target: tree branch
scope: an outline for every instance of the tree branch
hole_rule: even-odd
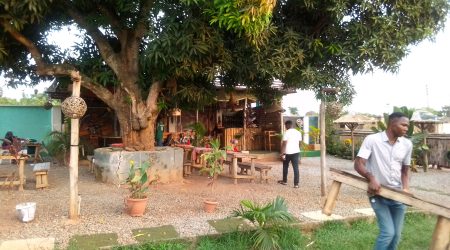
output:
[[[81,86],[88,89],[93,92],[96,96],[104,102],[110,107],[114,109],[118,106],[115,103],[113,94],[106,88],[99,84],[94,83],[91,78],[84,74],[80,73],[82,82]],[[53,65],[47,65],[41,69],[39,75],[56,76],[70,76],[72,72],[78,70],[74,66],[67,64],[57,64]]]
[[[134,34],[134,38],[138,40],[142,40],[141,39],[149,29],[147,28],[151,26],[147,23],[149,19],[149,13],[154,4],[154,0],[144,0],[141,7],[137,18],[135,31]]]
[[[117,75],[120,75],[120,70],[119,63],[120,59],[115,52],[104,35],[100,32],[98,28],[93,26],[89,24],[81,13],[73,7],[73,4],[67,3],[66,6],[68,13],[74,20],[78,24],[86,30],[87,34],[91,36],[97,44],[98,50],[99,48],[100,53],[105,61]]]
[[[8,33],[17,41],[27,48],[27,49],[30,53],[32,57],[35,61],[39,70],[40,65],[41,66],[45,66],[45,62],[44,61],[41,53],[35,44],[21,33],[6,20],[2,19],[1,20],[1,24]]]
[[[148,94],[146,102],[147,114],[147,116],[149,116],[157,114],[158,111],[157,106],[157,101],[160,91],[161,93],[162,85],[163,85],[161,81],[157,81],[153,82],[150,88],[149,94]]]
[[[123,27],[120,22],[120,18],[116,13],[106,6],[101,4],[98,4],[97,2],[97,7],[106,17],[109,21],[113,30],[116,34],[119,40],[119,41],[124,39],[126,32],[124,32]]]
[[[314,37],[318,36],[326,26],[328,23],[329,19],[327,15],[325,14],[323,14],[317,22],[315,26],[313,28],[311,34]]]

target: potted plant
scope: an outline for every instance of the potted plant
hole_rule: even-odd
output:
[[[130,194],[126,199],[126,209],[129,215],[134,216],[142,216],[144,213],[147,205],[148,199],[148,193],[149,185],[154,183],[159,179],[157,178],[150,180],[148,177],[148,170],[150,167],[150,162],[144,162],[138,165],[136,165],[134,161],[130,161],[130,165],[129,174],[125,182],[128,187]]]
[[[212,150],[203,155],[206,164],[200,171],[209,175],[210,181],[208,185],[211,189],[211,193],[213,193],[214,185],[218,175],[223,171],[223,162],[226,157],[226,151],[220,148],[220,141],[217,139],[215,139],[210,142]],[[204,210],[209,213],[213,213],[216,207],[217,207],[218,203],[215,198],[209,198],[205,199],[204,204]]]

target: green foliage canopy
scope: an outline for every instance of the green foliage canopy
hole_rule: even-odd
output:
[[[168,103],[181,102],[182,97],[192,97],[206,103],[210,98],[203,99],[177,89],[205,89],[205,93],[211,93],[217,83],[229,88],[239,85],[246,86],[266,103],[280,95],[270,88],[274,78],[282,80],[286,89],[304,89],[314,90],[319,98],[324,98],[321,90],[330,87],[339,89],[338,96],[330,95],[327,100],[349,103],[354,92],[349,80],[349,74],[369,72],[376,68],[388,71],[396,71],[402,58],[407,55],[409,46],[434,36],[443,26],[450,5],[447,0],[396,1],[386,0],[338,0],[316,1],[281,0],[277,1],[257,0],[217,0],[213,1],[195,0],[176,1],[172,0],[24,0],[19,3],[14,0],[0,0],[0,71],[9,81],[10,86],[21,84],[36,84],[38,80],[58,77],[61,82],[68,82],[70,74],[75,69],[82,73],[83,87],[89,89],[118,113],[121,127],[129,115],[124,113],[128,104],[132,105],[133,129],[137,130],[147,128],[144,117],[155,117],[159,92],[170,91],[170,97],[180,94],[177,98],[169,99]],[[64,27],[76,29],[80,39],[74,47],[66,50],[49,40],[49,34]],[[170,82],[176,82],[175,86],[168,87]],[[111,93],[111,85],[116,92]]]

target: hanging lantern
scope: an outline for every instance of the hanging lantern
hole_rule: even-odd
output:
[[[175,108],[171,111],[171,115],[174,116],[181,116],[181,109],[177,108]]]
[[[52,108],[53,106],[52,102],[49,100],[47,100],[44,104],[44,106],[43,104],[44,109],[48,110]]]
[[[71,118],[72,119],[78,119],[82,117],[85,113],[87,109],[87,106],[84,100],[80,97],[79,97],[72,96],[67,98],[62,102],[61,107],[62,111],[66,116]]]

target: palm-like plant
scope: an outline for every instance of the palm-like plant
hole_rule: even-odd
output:
[[[67,132],[53,131],[48,134],[46,138],[49,141],[45,144],[45,148],[50,156],[58,159],[62,161],[65,165],[69,164],[67,162],[67,158],[70,148],[70,133]]]
[[[241,217],[250,221],[257,228],[252,237],[254,241],[253,248],[258,249],[266,250],[273,249],[280,249],[279,241],[282,230],[288,223],[293,221],[293,216],[288,211],[284,198],[278,196],[274,201],[264,205],[258,204],[248,200],[242,200],[240,203],[240,208],[233,211],[233,217]]]
[[[195,132],[195,138],[194,145],[196,146],[200,146],[203,139],[206,133],[206,129],[204,125],[202,123],[198,122],[192,124],[187,126],[187,128],[192,128]]]

